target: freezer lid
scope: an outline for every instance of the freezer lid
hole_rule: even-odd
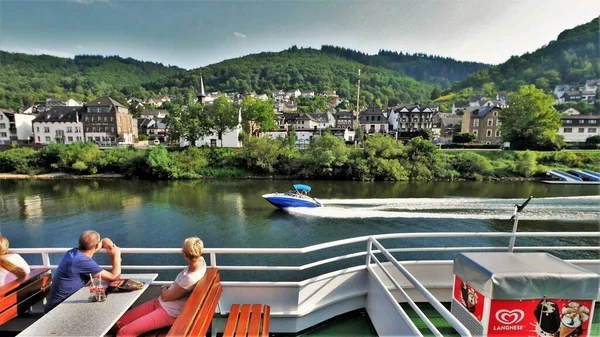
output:
[[[564,299],[595,300],[598,296],[600,281],[599,275],[562,260],[548,253],[460,253],[454,258],[453,272],[466,283],[485,296],[492,299],[536,299],[545,297],[557,299]]]

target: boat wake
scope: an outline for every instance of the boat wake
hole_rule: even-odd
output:
[[[318,199],[326,207],[318,208],[290,208],[286,210],[289,214],[330,218],[436,218],[459,219],[493,219],[506,220],[510,218],[515,204],[521,204],[525,199],[469,198],[388,198],[386,199]],[[600,196],[578,196],[574,197],[557,197],[533,199],[519,219],[528,220],[553,220],[596,221],[600,220]]]

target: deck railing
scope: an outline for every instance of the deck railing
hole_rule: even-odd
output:
[[[301,255],[322,250],[359,243],[365,243],[365,248],[370,240],[375,240],[379,241],[392,239],[403,240],[411,239],[470,238],[520,238],[524,237],[533,238],[560,238],[593,237],[600,238],[600,232],[523,232],[519,233],[493,232],[432,232],[430,233],[399,233],[357,237],[318,244],[300,248],[205,248],[204,253],[210,256],[210,265],[221,270],[252,271],[302,271],[319,266],[368,255],[367,250],[332,257],[297,266],[282,265],[272,266],[244,265],[219,265],[217,257],[224,255],[266,254],[273,255]],[[418,247],[392,248],[385,250],[390,253],[411,252],[424,252],[489,251],[507,251],[509,246],[488,246],[484,247],[470,246],[434,247]],[[56,269],[57,265],[51,263],[50,254],[61,254],[72,248],[12,248],[9,252],[21,254],[42,255],[42,265],[33,267],[45,267]],[[515,246],[514,251],[600,251],[600,246],[587,245],[589,246]],[[155,254],[181,254],[180,248],[121,248],[122,255]],[[180,270],[186,266],[180,265],[131,265],[123,264],[122,270]],[[381,250],[372,250],[372,254],[381,254]]]
[[[442,333],[437,329],[433,323],[422,311],[379,260],[374,253],[372,246],[374,245],[378,250],[419,292],[450,325],[462,336],[467,337],[471,337],[470,331],[454,316],[448,311],[445,306],[421,284],[412,274],[393,257],[389,251],[385,248],[374,238],[370,238],[368,241],[367,253],[368,252],[366,265],[373,274],[378,280],[385,292],[387,297],[406,322],[411,322],[411,321],[392,294],[372,268],[371,260],[374,260],[398,292],[400,292],[406,301],[417,314],[428,328],[432,332],[434,336],[443,337]]]
[[[379,241],[392,239],[397,240],[459,238],[562,238],[560,239],[583,237],[600,238],[600,232],[527,232],[517,233],[495,232],[434,232],[430,233],[401,233],[364,236],[328,242],[300,248],[205,248],[204,253],[210,256],[210,265],[221,270],[254,271],[300,271],[353,258],[366,256],[364,268],[372,272],[375,264],[379,266],[381,271],[385,274],[394,287],[404,298],[435,336],[442,336],[440,332],[402,288],[376,256],[381,255],[387,259],[412,285],[453,327],[461,336],[470,336],[469,331],[394,257],[391,253],[412,252],[434,253],[443,252],[470,251],[508,251],[510,246],[497,246],[427,247],[385,248]],[[297,266],[281,265],[275,266],[239,265],[219,265],[216,257],[224,255],[268,254],[273,255],[301,255],[337,247],[350,245],[364,242],[366,250],[328,258]],[[61,254],[72,248],[17,248],[9,249],[11,253],[41,255],[43,265],[31,267],[45,267],[56,269],[57,265],[51,263],[50,254]],[[560,246],[515,246],[513,251],[600,251],[600,246],[596,245],[578,246]],[[122,255],[139,254],[181,254],[180,248],[121,248]],[[180,265],[122,265],[122,270],[181,270],[186,266]],[[385,288],[385,294],[405,321],[410,322],[409,318],[380,278],[375,274],[380,285]],[[154,281],[158,284],[165,284],[170,282],[162,281]],[[600,263],[599,259],[588,259],[591,261]],[[579,262],[584,260],[575,260]],[[102,266],[106,268],[111,266]]]

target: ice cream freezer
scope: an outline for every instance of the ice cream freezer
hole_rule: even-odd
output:
[[[546,253],[461,253],[455,258],[453,267],[454,277],[453,295],[451,311],[471,332],[473,336],[566,337],[588,336],[592,321],[594,306],[600,286],[600,276]]]

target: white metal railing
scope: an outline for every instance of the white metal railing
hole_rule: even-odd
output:
[[[369,238],[367,250],[369,254],[367,258],[367,266],[374,276],[379,279],[379,277],[374,271],[371,266],[370,259],[373,259],[394,286],[402,295],[407,302],[434,335],[434,336],[443,337],[441,333],[404,290],[390,273],[377,258],[375,254],[372,250],[372,245],[375,245],[380,253],[399,271],[444,318],[461,336],[471,337],[470,331],[454,316],[403,266],[374,238]],[[402,314],[404,311],[400,306],[387,287],[383,286],[384,291],[398,312]],[[380,279],[379,284],[383,285]],[[412,322],[409,318],[408,322]]]
[[[522,232],[518,233],[494,232],[433,232],[429,233],[404,233],[384,234],[358,237],[328,242],[300,248],[205,248],[204,253],[210,255],[210,265],[221,270],[254,271],[300,271],[348,259],[368,255],[366,250],[328,258],[297,266],[280,265],[276,266],[230,265],[218,265],[217,255],[278,254],[285,254],[300,255],[336,247],[359,243],[367,243],[370,239],[379,240],[397,239],[402,240],[408,239],[472,238],[499,238],[522,237],[537,238],[546,237],[550,238],[554,237],[563,239],[577,237],[593,237],[600,238],[600,232]],[[444,252],[467,251],[507,251],[509,246],[491,246],[479,247],[475,246],[433,247],[411,247],[386,249],[390,253],[413,252]],[[42,265],[32,267],[47,267],[53,269],[57,268],[57,264],[51,264],[49,254],[61,254],[72,248],[12,248],[9,252],[21,254],[42,255]],[[514,246],[515,251],[600,251],[600,246]],[[122,255],[145,254],[181,254],[180,248],[121,248]],[[122,270],[180,270],[186,266],[180,265],[132,265],[122,264]],[[373,254],[381,254],[380,250],[373,250]]]

